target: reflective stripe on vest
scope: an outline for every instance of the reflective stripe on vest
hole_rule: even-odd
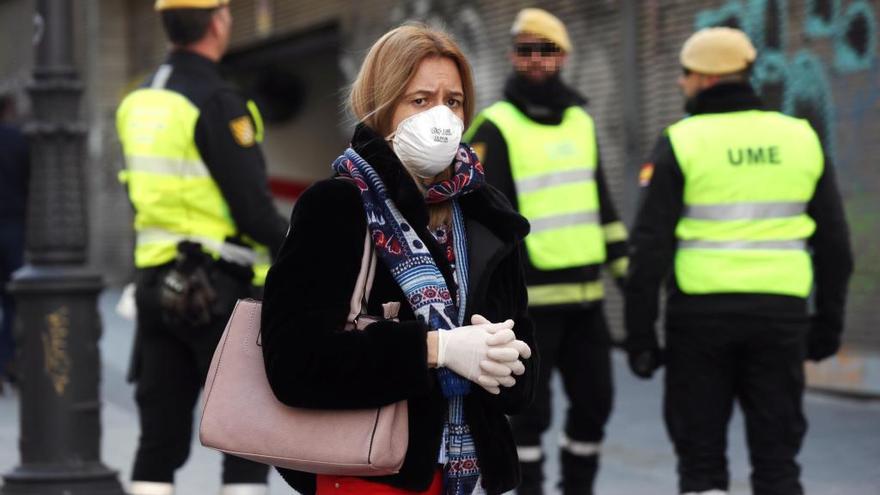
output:
[[[578,212],[544,217],[538,218],[531,222],[531,233],[537,233],[557,230],[565,227],[576,226],[584,224],[597,224],[599,219],[598,212]]]
[[[603,263],[606,257],[602,228],[599,224],[599,200],[595,177],[597,154],[593,121],[585,111],[578,107],[567,108],[560,125],[542,125],[531,120],[510,103],[501,101],[484,110],[466,136],[467,140],[483,119],[490,120],[499,130],[507,143],[511,174],[515,184],[520,213],[528,219],[532,229],[525,242],[530,261],[538,270],[554,270]]]
[[[806,250],[806,241],[801,239],[795,240],[774,240],[752,241],[745,241],[741,240],[731,241],[689,240],[680,241],[677,246],[681,249],[685,249],[744,250]]]
[[[195,144],[194,136],[199,110],[182,94],[162,89],[171,72],[171,66],[163,66],[157,72],[152,87],[135,90],[124,99],[117,112],[117,127],[126,160],[126,169],[120,178],[126,183],[131,201],[135,209],[134,227],[137,234],[134,263],[138,267],[157,266],[171,261],[177,254],[177,243],[185,239],[197,241],[211,254],[237,263],[246,260],[260,262],[256,251],[267,251],[257,244],[251,249],[224,243],[225,239],[236,235],[238,230],[230,215],[227,203],[204,163]],[[266,271],[255,265],[254,283],[261,285]]]
[[[198,242],[207,250],[216,254],[221,258],[232,263],[248,266],[263,260],[253,248],[227,242],[219,242],[215,239],[205,236],[191,235],[187,236],[159,229],[144,229],[137,232],[136,237],[136,245],[146,247],[152,244],[165,244],[172,243],[176,246],[180,242],[185,241]]]
[[[587,282],[538,285],[531,285],[527,287],[528,297],[528,302],[530,307],[539,306],[554,305],[575,304],[600,300],[604,298],[604,288],[602,280],[596,280]]]
[[[798,201],[788,202],[740,203],[705,205],[690,205],[685,208],[684,217],[689,219],[706,220],[751,220],[792,217],[806,212],[806,202]]]
[[[136,172],[145,172],[160,175],[170,175],[186,177],[210,177],[210,173],[204,163],[200,160],[191,160],[149,156],[129,156],[127,160],[126,166],[129,171]]]
[[[563,172],[555,172],[521,179],[516,181],[515,185],[516,189],[519,194],[535,192],[540,190],[568,184],[572,182],[589,182],[594,180],[594,171],[590,169],[577,169]]]
[[[727,113],[699,115],[682,120],[667,129],[673,149],[684,176],[684,213],[676,228],[678,247],[675,262],[676,283],[686,294],[738,293],[760,293],[807,297],[812,285],[812,265],[805,243],[815,230],[815,223],[806,213],[806,205],[812,197],[824,166],[821,144],[807,122],[774,112],[746,111]]]

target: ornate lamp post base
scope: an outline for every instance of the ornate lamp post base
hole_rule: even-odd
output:
[[[5,495],[124,495],[124,491],[117,478],[117,473],[99,463],[84,465],[76,471],[65,472],[52,467],[39,468],[29,467],[19,467],[4,476],[4,484],[0,492]]]
[[[100,276],[87,270],[68,265],[42,266],[26,265],[15,274],[10,290],[15,294],[19,310],[19,361],[21,368],[20,439],[21,465],[3,476],[4,484],[0,489],[0,495],[38,494],[45,495],[123,495],[124,491],[117,477],[117,472],[106,467],[100,460],[100,402],[99,393],[100,375],[98,342],[101,332],[101,323],[97,308],[97,297],[103,286]]]

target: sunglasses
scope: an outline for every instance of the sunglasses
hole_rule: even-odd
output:
[[[553,42],[535,42],[533,43],[521,43],[515,44],[514,49],[517,56],[527,57],[537,52],[542,56],[546,56],[556,54],[561,52],[561,48]]]

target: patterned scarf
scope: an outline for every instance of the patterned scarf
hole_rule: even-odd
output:
[[[372,167],[350,147],[333,164],[333,169],[341,175],[352,179],[360,190],[367,218],[367,224],[378,255],[401,288],[418,320],[433,329],[444,331],[463,325],[468,291],[468,268],[466,235],[461,209],[457,198],[482,186],[485,180],[483,168],[473,151],[465,145],[461,145],[455,157],[453,177],[428,186],[425,197],[427,203],[451,201],[453,217],[452,225],[454,248],[456,258],[457,302],[453,300],[444,278],[426,245],[389,197],[383,181]],[[444,396],[448,398],[449,408],[447,422],[444,428],[446,458],[444,491],[448,495],[471,495],[479,486],[479,468],[471,435],[464,416],[463,398],[470,390],[470,381],[445,368],[440,368],[438,373]]]

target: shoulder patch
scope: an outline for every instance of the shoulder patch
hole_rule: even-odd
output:
[[[256,141],[256,135],[250,116],[244,115],[233,119],[228,123],[232,134],[237,144],[243,147],[250,147],[254,145]]]
[[[477,142],[470,145],[474,152],[481,161],[485,159],[486,144],[481,142]]]
[[[645,187],[649,185],[653,175],[655,167],[653,163],[646,163],[642,165],[639,174],[639,184],[641,187]]]

